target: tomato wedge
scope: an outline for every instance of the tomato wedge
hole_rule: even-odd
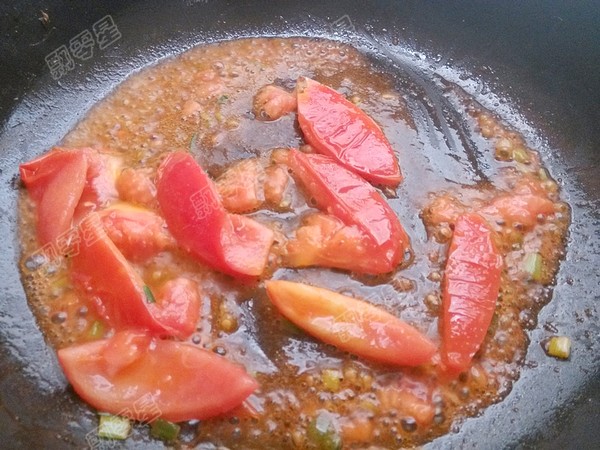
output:
[[[81,222],[77,229],[76,242],[77,248],[70,259],[70,272],[73,283],[79,293],[94,303],[100,315],[104,317],[110,325],[120,329],[130,327],[146,329],[155,334],[174,336],[184,338],[191,334],[198,319],[199,300],[190,295],[175,298],[171,296],[161,297],[149,296],[144,287],[144,282],[109,238],[103,228],[98,213],[90,213],[85,220]],[[161,313],[151,314],[157,308],[167,311],[166,316]],[[180,316],[176,322],[172,318],[174,308]],[[160,320],[164,317],[169,317],[165,322]]]
[[[238,406],[258,387],[257,382],[241,367],[212,352],[179,342],[152,338],[144,332],[120,331],[111,338],[65,348],[58,350],[58,358],[67,378],[79,396],[98,410],[121,415],[140,421],[150,421],[159,418],[174,422],[196,419],[207,419],[229,411]]]
[[[461,372],[468,368],[472,358],[479,348],[486,334],[492,319],[499,291],[502,266],[502,259],[493,242],[491,229],[485,220],[479,214],[472,213],[462,215],[457,219],[448,255],[443,282],[443,296],[442,301],[443,315],[441,323],[442,333],[442,347],[441,351],[442,361],[450,372]]]
[[[370,240],[371,244],[367,249],[369,259],[379,259],[380,263],[373,267],[372,273],[385,273],[391,271],[399,264],[410,244],[408,236],[399,221],[395,213],[377,190],[359,176],[347,170],[327,156],[315,154],[305,154],[292,149],[289,154],[289,164],[294,173],[300,180],[309,196],[317,202],[317,206],[322,210],[337,217],[349,226],[354,225]]]
[[[95,149],[87,148],[67,149],[56,147],[41,157],[20,166],[20,175],[30,194],[37,205],[38,222],[37,227],[38,239],[42,245],[53,241],[69,230],[74,223],[78,223],[90,212],[96,210],[98,206],[104,206],[118,197],[115,187],[116,168],[122,162],[117,158],[98,153]]]
[[[291,267],[300,267],[317,266],[338,268],[359,273],[379,274],[389,272],[390,266],[369,238],[354,225],[348,227],[339,219],[329,214],[315,213],[305,218],[296,232],[295,238],[288,241],[285,248],[284,263]]]
[[[237,277],[260,276],[265,269],[270,248],[275,237],[272,230],[248,217],[231,214],[226,211],[220,202],[214,183],[189,154],[181,152],[174,152],[167,156],[158,170],[157,197],[169,229],[179,244],[200,261],[207,264],[220,271]]]
[[[81,151],[58,148],[54,148],[49,152],[34,160],[20,165],[20,176],[37,206],[37,235],[41,246],[51,242],[70,229],[75,209],[82,195],[86,181],[86,176],[88,165],[86,157]]]
[[[436,351],[436,346],[418,330],[389,313],[364,301],[342,295],[326,289],[288,281],[272,280],[266,282],[267,293],[271,301],[286,318],[310,334],[324,342],[359,356],[384,363],[405,366],[415,366],[428,363]]]
[[[377,123],[359,108],[333,89],[306,77],[299,77],[297,84],[298,112],[298,121],[306,141],[320,153],[330,156],[350,170],[358,174],[368,181],[378,185],[397,186],[402,180],[400,169],[392,147]]]
[[[201,302],[197,283],[187,278],[179,277],[167,281],[163,284],[154,289],[155,302],[147,304],[148,309],[152,315],[165,329],[169,330],[172,335],[184,339],[188,337],[195,331],[200,315],[200,306]]]

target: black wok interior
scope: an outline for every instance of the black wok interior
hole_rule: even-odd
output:
[[[600,298],[600,21],[600,1],[570,3],[555,1],[492,2],[384,1],[289,2],[196,0],[160,1],[4,1],[0,6],[0,231],[3,240],[0,259],[0,448],[84,448],[86,434],[96,427],[96,414],[78,400],[69,388],[26,303],[17,267],[19,253],[16,209],[18,164],[40,154],[57,142],[100,99],[131,72],[199,43],[252,35],[310,35],[349,39],[378,57],[410,66],[411,58],[460,69],[486,89],[476,89],[476,99],[488,100],[488,88],[503,100],[497,110],[513,111],[528,138],[534,139],[574,212],[567,254],[557,278],[553,301],[541,310],[536,328],[528,334],[531,341],[521,376],[505,400],[487,409],[481,416],[464,421],[460,430],[437,439],[424,448],[513,448],[576,449],[596,448],[600,439],[600,328],[598,305]],[[51,77],[44,57],[109,13],[123,35],[117,43],[96,53],[57,81]],[[554,333],[570,336],[574,342],[571,359],[565,362],[546,357],[539,342]],[[158,443],[147,441],[145,429],[137,428],[125,448],[156,448]],[[355,29],[338,30],[331,24],[346,15]],[[48,14],[48,24],[40,22],[41,10]]]

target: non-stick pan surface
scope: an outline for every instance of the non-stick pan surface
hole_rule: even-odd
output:
[[[0,448],[86,448],[85,435],[96,427],[95,414],[73,395],[29,310],[17,271],[18,243],[16,207],[18,164],[40,154],[57,142],[100,99],[131,72],[200,43],[244,36],[285,35],[329,36],[351,42],[397,69],[399,76],[412,76],[426,84],[428,75],[458,77],[452,80],[505,118],[543,149],[541,154],[574,210],[568,250],[557,279],[552,302],[543,308],[536,327],[528,334],[531,340],[522,374],[505,400],[487,409],[480,417],[466,420],[459,430],[434,441],[426,448],[548,448],[598,448],[600,437],[600,328],[597,305],[600,298],[600,43],[600,2],[521,2],[363,2],[359,1],[247,2],[204,0],[128,2],[4,1],[0,7],[0,173],[0,347]],[[77,60],[59,76],[51,73],[45,57],[109,15],[121,36],[105,48],[96,47],[92,58]],[[564,362],[546,357],[539,343],[551,334],[566,334],[574,340],[571,360]],[[126,448],[153,448],[142,429],[135,431]]]

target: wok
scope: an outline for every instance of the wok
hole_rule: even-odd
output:
[[[409,77],[443,104],[443,97],[429,81],[435,73],[447,77],[504,117],[542,149],[542,157],[561,186],[563,194],[574,210],[567,253],[558,275],[552,301],[542,309],[536,326],[529,332],[530,343],[521,375],[508,396],[476,417],[466,420],[459,430],[435,440],[425,448],[578,448],[596,448],[600,440],[600,328],[597,303],[600,298],[600,107],[600,2],[479,2],[361,1],[245,2],[198,0],[127,2],[33,1],[4,1],[0,7],[0,234],[3,240],[0,263],[0,448],[86,448],[85,435],[96,427],[95,413],[78,400],[69,388],[28,307],[16,267],[19,254],[16,208],[18,164],[42,153],[58,141],[98,101],[130,73],[195,44],[241,36],[268,35],[330,36],[351,42],[385,63],[401,77]],[[54,79],[45,60],[46,56],[109,14],[122,37],[102,50],[96,46],[93,57],[79,61],[58,79]],[[552,334],[568,335],[574,342],[569,362],[546,357],[539,342]],[[136,429],[126,448],[154,448],[160,444],[146,440],[147,431]],[[441,107],[441,120],[450,113]]]

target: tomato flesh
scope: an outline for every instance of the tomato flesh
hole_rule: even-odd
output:
[[[182,277],[179,277],[168,281],[153,290],[156,302],[148,304],[148,308],[155,319],[175,336],[184,339],[190,336],[195,331],[200,315],[200,306],[201,302],[199,294],[199,289],[195,281]]]
[[[297,107],[297,98],[295,93],[290,93],[277,86],[271,85],[266,85],[258,91],[253,100],[253,110],[255,117],[259,120],[268,120],[266,121],[276,120],[291,112],[295,111]]]
[[[396,410],[400,416],[413,417],[420,426],[430,426],[435,414],[435,408],[431,400],[433,388],[429,383],[417,382],[408,376],[402,376],[395,382],[381,389],[377,395],[380,402],[384,410]]]
[[[168,232],[164,219],[152,211],[123,204],[117,204],[99,212],[106,232],[111,240],[129,261],[143,261],[164,250],[176,247],[174,239]]]
[[[326,289],[293,282],[278,280],[266,281],[267,292],[271,301],[286,318],[310,334],[324,342],[362,357],[388,364],[406,366],[415,366],[428,363],[436,351],[436,346],[426,337],[415,328],[387,312],[364,301],[342,295]]]
[[[257,382],[242,368],[211,352],[180,342],[156,339],[143,332],[120,331],[111,338],[65,348],[58,350],[58,358],[67,378],[79,396],[98,410],[121,415],[140,421],[150,421],[159,418],[174,422],[196,419],[203,420],[222,414],[239,406],[258,386]]]
[[[387,273],[390,269],[390,264],[382,258],[370,239],[354,225],[350,226],[345,225],[340,219],[326,214],[318,213],[309,215],[297,230],[295,238],[287,242],[284,258],[285,264],[292,267],[302,267],[313,266],[332,267],[362,273]]]
[[[554,203],[550,200],[539,195],[527,194],[521,195],[507,195],[499,197],[492,202],[492,204],[482,209],[480,213],[499,218],[509,226],[517,223],[525,227],[531,227],[535,225],[540,215],[546,216],[554,213]]]
[[[306,141],[320,153],[330,156],[348,169],[358,174],[366,180],[378,185],[397,186],[402,180],[400,169],[391,145],[378,125],[367,114],[336,91],[312,79],[300,77],[297,84],[298,112],[298,121]]]
[[[181,152],[170,153],[159,168],[157,188],[157,198],[169,229],[179,244],[200,261],[220,271],[235,276],[244,277],[261,275],[265,269],[270,248],[273,242],[274,234],[269,228],[249,218],[228,213],[221,204],[214,184],[200,166],[196,163],[191,155]]]
[[[76,151],[83,153],[88,163],[85,185],[80,199],[74,214],[74,223],[78,222],[91,212],[99,210],[108,205],[117,199],[118,195],[115,185],[118,171],[122,163],[121,159],[116,157],[101,153],[90,148],[84,148]]]
[[[450,372],[460,372],[466,370],[485,337],[493,316],[499,291],[502,266],[502,259],[493,242],[492,232],[487,223],[480,215],[472,213],[462,215],[457,219],[448,255],[443,282],[442,306],[443,310],[442,325],[442,346],[441,353],[442,361]]]
[[[410,244],[408,236],[390,206],[376,189],[356,174],[347,170],[327,156],[315,154],[306,154],[291,149],[289,156],[289,164],[295,174],[301,181],[309,197],[315,200],[320,209],[339,218],[346,225],[350,226],[354,225],[367,237],[370,244],[365,247],[366,259],[379,260],[370,273],[384,273],[392,271],[401,261]],[[356,271],[362,270],[357,266]]]
[[[261,182],[265,177],[264,169],[256,158],[243,160],[228,169],[216,180],[216,186],[220,196],[224,208],[231,212],[238,213],[243,213],[253,211],[259,208],[264,201]]]
[[[151,178],[151,172],[146,168],[142,169],[124,168],[115,181],[115,187],[121,200],[135,204],[150,207],[156,207],[156,187]]]

